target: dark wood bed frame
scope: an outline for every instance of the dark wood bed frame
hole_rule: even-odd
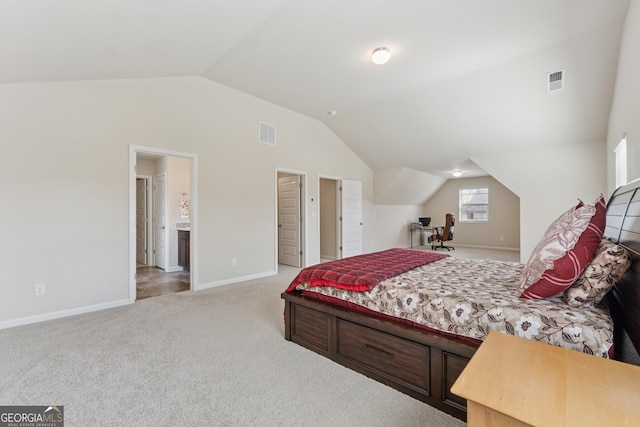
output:
[[[451,387],[479,346],[471,342],[360,313],[353,312],[297,294],[283,293],[282,297],[285,301],[285,338],[343,365],[405,393],[461,419],[466,421],[466,401],[450,392]],[[615,324],[614,343],[615,359],[629,363],[640,364],[640,248],[640,179],[616,190],[608,202],[605,236],[619,242],[629,250],[633,260],[632,266],[624,277],[608,295],[607,299]]]

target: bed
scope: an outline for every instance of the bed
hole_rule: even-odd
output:
[[[607,357],[639,365],[640,337],[640,204],[639,180],[617,189],[606,206],[606,220],[599,235],[621,245],[629,255],[631,266],[601,302],[588,311],[565,304],[562,294],[544,300],[524,299],[511,292],[512,298],[499,297],[499,287],[514,288],[529,265],[494,262],[488,263],[405,249],[386,251],[364,256],[364,272],[369,262],[374,274],[354,275],[348,259],[322,265],[322,270],[304,269],[281,295],[285,302],[285,338],[466,421],[466,401],[450,392],[451,387],[488,332],[500,326],[502,331],[592,354],[596,357]],[[469,287],[473,281],[488,292],[488,296]],[[494,300],[506,299],[506,308],[499,308]],[[524,313],[510,313],[521,305]],[[481,319],[480,323],[468,323],[469,318]],[[336,287],[325,286],[327,282],[340,285]],[[424,290],[429,282],[435,288]],[[553,308],[540,308],[549,303]],[[453,297],[464,298],[462,303]],[[393,298],[399,304],[391,305]],[[443,314],[436,319],[435,312]]]

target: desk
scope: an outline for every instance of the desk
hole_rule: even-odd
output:
[[[422,230],[423,226],[419,223],[411,223],[409,227],[410,231],[410,246],[412,249],[413,245],[413,232],[417,230],[420,232]],[[419,233],[419,237],[420,239],[420,235]]]
[[[639,425],[640,417],[640,367],[594,356],[497,332],[491,332],[479,348],[451,388],[451,392],[467,399],[467,410],[468,426],[605,426]]]
[[[419,239],[421,238],[421,235],[422,231],[426,231],[430,233],[430,236],[433,235],[433,230],[435,230],[431,227],[425,227],[418,223],[411,223],[409,227],[410,231],[410,246],[412,249],[413,245],[413,232],[417,230],[419,230]],[[420,240],[418,240],[419,243],[421,241]],[[425,244],[426,246],[426,241]]]

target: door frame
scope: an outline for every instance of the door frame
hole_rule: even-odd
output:
[[[308,184],[307,173],[303,171],[275,167],[274,182],[274,205],[275,209],[274,216],[274,272],[278,274],[279,260],[278,217],[279,208],[278,191],[278,174],[282,173],[300,176],[302,186],[301,191],[301,199],[300,214],[302,217],[302,225],[300,229],[301,235],[301,249],[303,252],[303,256],[301,260],[302,268],[306,267],[309,263],[308,257],[309,253],[307,245],[307,238],[308,222],[306,197],[307,193],[306,189]]]
[[[198,155],[194,153],[181,152],[159,148],[130,144],[129,147],[129,301],[133,304],[136,300],[136,179],[137,175],[136,166],[136,159],[137,153],[145,153],[163,156],[168,156],[188,158],[190,161],[190,216],[191,228],[190,237],[191,241],[190,248],[191,252],[190,257],[190,290],[197,289],[198,277],[198,185]]]
[[[302,257],[303,253],[302,242],[302,217],[301,213],[302,199],[302,180],[300,175],[290,174],[278,174],[278,263],[295,267],[300,268],[302,264]],[[295,251],[293,256],[286,248],[294,245]],[[290,233],[294,231],[295,239],[291,239]],[[295,192],[294,197],[290,197],[291,191]],[[294,206],[288,206],[293,201]],[[287,194],[286,201],[284,194]],[[292,218],[291,213],[294,214]]]

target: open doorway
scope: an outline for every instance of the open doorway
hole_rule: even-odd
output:
[[[341,255],[340,205],[340,179],[320,177],[319,182],[319,223],[320,261],[323,262],[340,259]]]
[[[276,238],[277,244],[277,264],[286,265],[299,268],[305,266],[305,255],[304,251],[305,243],[305,232],[306,228],[304,220],[304,197],[305,175],[301,173],[278,170],[276,176],[276,202],[277,234]]]
[[[130,262],[132,273],[130,287],[130,301],[140,299],[193,289],[196,273],[197,226],[196,222],[197,190],[196,174],[197,162],[196,155],[146,147],[130,146],[130,162],[132,166],[130,194],[130,223],[131,239]]]

